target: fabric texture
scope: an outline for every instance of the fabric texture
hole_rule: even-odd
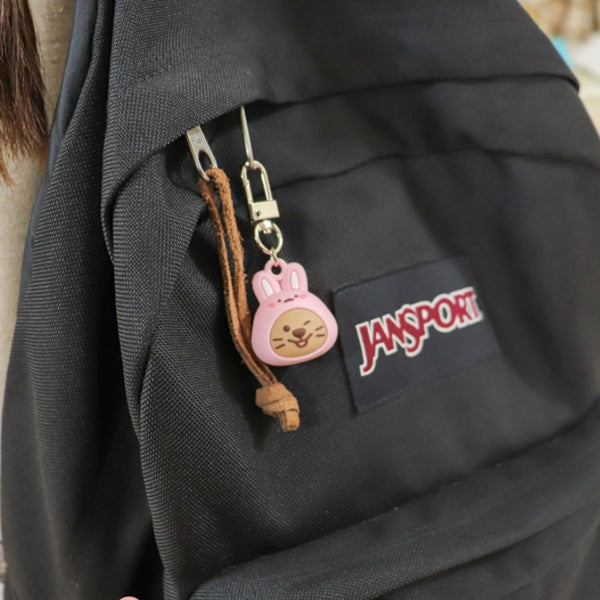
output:
[[[597,403],[600,380],[599,235],[600,141],[577,95],[577,81],[517,3],[500,0],[368,2],[181,2],[88,0],[77,4],[73,40],[56,117],[48,175],[37,200],[31,224],[5,399],[2,457],[2,505],[8,568],[7,599],[105,599],[131,595],[152,599],[467,599],[588,600],[599,587],[600,418]],[[216,241],[183,134],[200,122],[222,169],[230,176],[248,275],[263,267],[264,258],[255,248],[238,172],[245,158],[237,108],[246,105],[255,154],[268,168],[286,242],[281,257],[304,265],[313,291],[330,306],[333,290],[435,260],[466,255],[501,351],[485,361],[398,393],[398,397],[360,415],[355,412],[339,345],[315,361],[276,370],[277,377],[299,400],[303,426],[288,434],[254,405],[256,382],[240,360],[228,331]]]

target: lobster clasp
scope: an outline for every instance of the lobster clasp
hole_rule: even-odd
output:
[[[254,159],[251,141],[246,117],[245,108],[241,105],[240,112],[244,141],[247,159],[241,170],[241,177],[248,205],[251,221],[254,225],[254,239],[259,248],[277,264],[278,260],[277,256],[283,245],[283,235],[274,220],[279,217],[278,203],[273,197],[267,171],[262,163]],[[265,198],[258,201],[254,199],[248,170],[259,171]],[[266,245],[260,235],[275,237],[275,245]]]
[[[277,201],[273,198],[270,184],[267,172],[264,166],[258,160],[253,160],[253,165],[248,161],[245,162],[241,171],[241,177],[252,222],[260,224],[261,233],[270,233],[274,227],[270,220],[279,218],[279,211]],[[252,190],[250,179],[247,173],[249,169],[259,171],[264,193],[264,199],[259,200],[255,200]]]

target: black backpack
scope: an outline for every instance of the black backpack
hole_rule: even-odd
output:
[[[287,1],[118,2],[78,1],[71,46],[54,123],[48,167],[32,216],[4,408],[2,444],[2,512],[7,564],[6,600],[113,600],[130,593],[142,599],[370,600],[592,600],[600,587],[600,413],[596,405],[600,388],[600,141],[577,95],[577,82],[544,36],[513,0]],[[246,159],[239,113],[245,104],[255,156],[267,168],[286,244],[278,256],[305,266],[309,287],[336,315],[340,341],[316,360],[272,369],[279,382],[299,401],[301,427],[286,433],[253,402],[258,383],[239,357],[228,328],[215,233],[184,134],[199,124],[230,184],[249,277],[264,268],[266,258],[257,248],[239,170]],[[247,281],[251,309],[258,308]]]

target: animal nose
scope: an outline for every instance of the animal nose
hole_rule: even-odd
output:
[[[297,328],[299,329],[294,329],[292,332],[293,336],[294,336],[300,339],[304,337],[306,330],[303,328]]]

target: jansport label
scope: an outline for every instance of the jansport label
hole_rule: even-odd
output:
[[[375,279],[345,287],[335,292],[334,303],[346,367],[357,410],[362,412],[382,402],[398,397],[408,388],[472,365],[498,352],[499,348],[491,325],[479,298],[473,275],[465,258],[452,258],[432,262],[387,274]]]

